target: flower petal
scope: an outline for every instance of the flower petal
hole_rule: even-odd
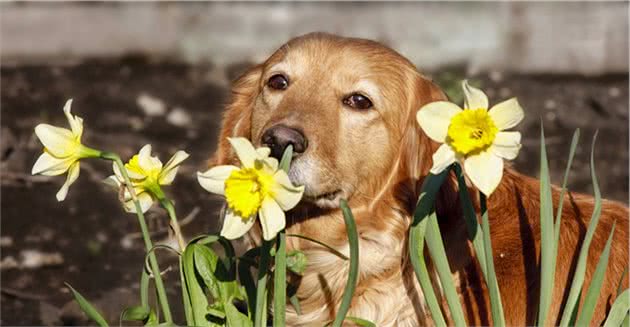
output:
[[[77,140],[80,140],[83,130],[83,121],[81,117],[71,115],[71,111],[72,99],[69,99],[66,103],[63,110],[66,116],[71,127],[72,132]]]
[[[138,165],[146,172],[153,170],[162,170],[162,164],[160,160],[156,157],[151,156],[152,148],[150,144],[146,144],[146,145],[142,147],[138,154]]]
[[[286,222],[285,216],[284,212],[277,202],[271,198],[265,198],[262,203],[261,208],[259,212],[259,216],[263,232],[263,238],[268,241],[276,237],[277,233],[281,231],[285,228]]]
[[[68,157],[76,152],[78,143],[74,140],[72,131],[62,128],[46,124],[40,124],[35,127],[35,132],[40,141],[51,154],[57,157]]]
[[[103,183],[112,187],[117,190],[120,190],[120,188],[122,184],[121,182],[116,175],[111,175],[101,181],[103,182]]]
[[[262,159],[270,156],[271,151],[269,147],[261,147],[257,149],[256,150],[259,158]]]
[[[47,152],[44,152],[36,161],[32,168],[32,175],[39,174],[47,176],[54,176],[64,174],[76,160],[72,157],[68,158],[57,158],[51,155]]]
[[[184,151],[177,151],[171,158],[164,166],[160,174],[159,183],[162,185],[167,185],[171,184],[175,177],[179,166],[183,161],[189,157],[189,154]]]
[[[238,158],[242,165],[247,168],[253,168],[255,164],[255,160],[259,158],[259,154],[249,140],[245,138],[241,137],[235,138],[228,138],[228,140],[232,146],[235,151]]]
[[[146,178],[147,177],[133,170],[127,169],[126,170],[128,175],[131,180],[137,179],[138,180],[142,180]],[[124,181],[124,178],[117,164],[114,161],[113,166],[113,171],[117,178],[122,182]]]
[[[499,130],[505,130],[515,126],[524,118],[524,112],[522,108],[518,102],[516,98],[511,98],[496,105],[491,108],[488,113],[493,120],[495,124]]]
[[[463,109],[452,103],[444,101],[436,101],[428,104],[422,107],[416,114],[416,118],[423,131],[433,140],[440,143],[444,143],[446,140],[448,129],[452,117],[461,111]]]
[[[147,192],[137,193],[137,197],[142,213],[146,213],[152,206],[154,202],[154,200],[151,195]],[[125,201],[123,204],[126,211],[130,213],[136,213],[136,208],[134,203],[131,199],[128,192],[126,192]]]
[[[272,157],[268,157],[261,160],[257,160],[257,162],[262,164],[262,170],[269,174],[273,175],[278,169],[279,163],[277,159]]]
[[[224,219],[223,226],[220,235],[228,239],[232,240],[238,238],[242,236],[250,230],[253,225],[255,221],[255,217],[243,218],[239,216],[229,209],[227,209]]]
[[[499,132],[496,136],[494,142],[490,147],[491,151],[500,157],[505,159],[512,160],[517,156],[521,147],[520,140],[521,142],[521,136],[520,132]]]
[[[456,161],[456,154],[448,144],[442,144],[438,149],[433,155],[432,160],[433,158],[433,165],[430,171],[431,173],[436,175],[440,173],[449,166]]]
[[[80,170],[80,164],[81,163],[77,162],[70,166],[66,180],[59,191],[57,192],[56,197],[59,202],[63,201],[66,197],[69,187],[76,181],[79,176]]]
[[[238,170],[239,168],[235,166],[227,165],[222,166],[217,166],[210,169],[205,172],[198,172],[197,176],[199,184],[206,190],[209,192],[216,194],[224,195],[225,181],[230,175],[234,170]]]
[[[279,170],[274,174],[274,178],[275,182],[271,190],[274,199],[282,210],[286,211],[291,209],[297,205],[302,198],[304,190],[304,186],[297,187],[293,185],[288,176],[283,170]]]
[[[471,156],[465,159],[464,165],[466,174],[477,188],[488,197],[494,191],[499,184],[503,173],[503,160],[491,151],[484,151],[477,155]]]
[[[476,88],[469,85],[467,80],[462,81],[462,86],[464,93],[465,98],[464,107],[466,109],[488,109],[489,104],[488,99],[484,92]]]

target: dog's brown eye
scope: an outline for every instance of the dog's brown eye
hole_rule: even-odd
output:
[[[356,93],[346,97],[343,101],[343,103],[348,106],[355,109],[363,110],[371,108],[373,105],[369,98],[357,93]]]
[[[277,90],[284,90],[288,87],[289,83],[286,77],[280,74],[276,74],[269,78],[267,85],[271,88]]]

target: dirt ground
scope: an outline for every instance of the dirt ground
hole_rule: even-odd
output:
[[[187,237],[215,231],[221,199],[207,194],[196,182],[195,172],[204,168],[205,161],[215,148],[222,109],[229,94],[229,81],[239,74],[246,63],[219,69],[210,65],[189,65],[153,61],[140,57],[129,57],[113,60],[92,60],[72,65],[2,67],[1,72],[1,227],[1,325],[86,325],[63,284],[67,281],[105,313],[111,323],[116,324],[121,308],[138,302],[138,288],[143,256],[143,246],[135,216],[123,212],[118,204],[116,193],[100,182],[112,170],[109,164],[95,160],[82,162],[80,179],[72,187],[65,202],[57,203],[55,195],[64,178],[31,176],[29,171],[42,148],[33,134],[33,127],[42,121],[65,127],[62,109],[65,99],[74,98],[73,112],[85,119],[84,143],[96,148],[118,152],[125,160],[138,151],[142,145],[150,143],[164,162],[177,150],[183,149],[192,154],[180,170],[174,185],[166,190],[175,201],[180,218],[186,220],[182,230]],[[495,72],[472,77],[483,85],[493,102],[516,95],[526,111],[526,120],[517,127],[524,135],[523,150],[514,164],[521,171],[534,176],[538,172],[540,121],[544,122],[553,181],[560,183],[573,130],[580,127],[582,135],[570,181],[572,191],[591,193],[588,158],[592,136],[599,129],[595,155],[599,180],[604,197],[628,203],[628,78],[625,74],[597,77],[502,74]],[[166,273],[172,307],[182,307],[173,255],[158,251],[163,269],[169,265],[173,271]],[[147,214],[155,241],[168,241],[165,213],[156,209]],[[432,74],[447,90],[453,89],[453,81],[462,78],[457,69],[446,69]]]

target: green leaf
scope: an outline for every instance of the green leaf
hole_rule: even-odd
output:
[[[617,327],[622,325],[623,321],[627,318],[630,307],[630,289],[627,289],[618,295],[609,312],[606,320],[603,327]]]
[[[356,317],[348,316],[347,315],[346,320],[350,321],[354,323],[358,326],[365,327],[376,327],[376,324],[368,320]]]
[[[228,326],[245,327],[251,327],[252,323],[248,316],[242,313],[233,305],[231,301],[225,304],[225,309],[227,324]]]
[[[562,315],[560,326],[564,327],[568,326],[573,312],[578,302],[578,297],[581,291],[584,282],[586,270],[587,259],[591,241],[598,224],[601,213],[602,200],[598,182],[595,170],[594,159],[594,149],[597,133],[594,136],[591,150],[590,161],[590,168],[594,194],[594,205],[592,215],[583,241],[581,246],[577,264],[574,272],[570,290]]]
[[[453,321],[455,326],[465,326],[467,325],[458,295],[453,282],[452,275],[444,247],[443,241],[440,232],[435,211],[434,211],[429,215],[428,220],[427,229],[425,238],[429,252],[434,263],[444,292]]]
[[[458,181],[459,197],[462,204],[462,208],[469,238],[472,241],[476,256],[485,279],[488,280],[486,269],[486,256],[483,241],[483,237],[481,232],[481,228],[477,220],[477,216],[468,191],[463,172],[459,164],[453,164]]]
[[[214,252],[205,246],[201,245],[196,245],[193,249],[194,265],[197,272],[204,282],[212,297],[216,299],[221,296],[217,278],[215,275],[215,271],[217,267],[218,257]]]
[[[624,270],[618,283],[617,292],[617,296],[618,296],[624,291],[623,288],[623,283],[624,279],[628,272],[629,268],[627,265],[626,268]]]
[[[306,240],[314,243],[324,247],[331,252],[337,256],[345,260],[349,260],[349,258],[337,250],[330,246],[320,241],[307,236],[302,235],[298,234],[288,234],[285,236],[290,237],[294,237]]]
[[[266,318],[267,310],[266,306],[267,288],[268,273],[267,269],[269,264],[271,247],[274,242],[268,241],[263,241],[260,252],[260,264],[258,274],[258,278],[256,294],[256,303],[254,319],[255,319],[255,327],[261,327],[266,326]]]
[[[553,211],[553,203],[545,140],[544,131],[541,123],[540,165],[540,201],[541,257],[540,261],[541,273],[541,280],[540,291],[538,325],[545,325],[548,312],[552,297],[555,273],[555,261],[556,253]]]
[[[275,256],[274,279],[274,305],[273,326],[284,327],[285,324],[286,312],[285,308],[286,304],[286,270],[287,266],[286,259],[286,239],[285,232],[281,231],[277,236],[277,251]]]
[[[558,207],[556,215],[555,224],[555,241],[554,243],[557,251],[558,246],[561,223],[562,213],[564,201],[564,196],[567,189],[566,187],[568,180],[569,172],[570,172],[580,134],[580,129],[576,129],[573,135],[569,153],[569,158],[565,170],[561,192],[560,194]],[[554,261],[554,267],[555,265],[555,260]],[[557,259],[555,256],[554,259]]]
[[[70,289],[73,295],[75,300],[79,305],[81,309],[86,315],[100,326],[108,326],[108,324],[101,314],[96,310],[92,304],[91,304],[78,292],[69,284],[65,283],[66,287]]]
[[[149,287],[149,276],[146,270],[147,269],[143,269],[141,274],[140,289],[140,295],[141,305],[144,307],[149,307],[148,297]]]
[[[158,326],[162,324],[159,324],[159,320],[154,310],[150,310],[148,318],[145,321],[144,326]],[[162,325],[173,326],[173,324],[169,322],[166,322]]]
[[[485,262],[486,266],[487,277],[486,281],[488,286],[491,305],[491,312],[494,326],[505,326],[505,321],[504,314],[500,292],[495,272],[490,233],[490,229],[486,198],[484,194],[480,192],[480,207],[482,214],[482,224],[483,242],[486,258]]]
[[[250,270],[251,265],[249,262],[240,260],[238,263],[238,275],[241,285],[243,285],[245,289],[247,296],[248,310],[250,314],[254,312],[256,307],[255,303],[256,295],[256,286]]]
[[[430,275],[427,268],[424,256],[424,250],[426,227],[428,220],[427,218],[433,210],[436,195],[444,181],[448,171],[447,169],[438,175],[430,175],[426,177],[423,183],[414,214],[412,225],[410,229],[408,248],[409,247],[411,262],[420,285],[426,302],[435,325],[439,327],[446,326],[446,323],[441,308],[434,291]]]
[[[591,320],[601,291],[601,287],[603,283],[609,259],[611,245],[615,228],[616,221],[612,227],[605,247],[600,257],[594,273],[593,274],[590,284],[582,305],[582,309],[577,319],[576,326],[586,326],[591,324]]]
[[[149,307],[140,305],[141,306],[135,306],[127,308],[122,312],[121,316],[121,320],[130,321],[145,321],[149,316],[151,311]]]
[[[279,169],[280,169],[284,170],[287,174],[289,171],[291,162],[293,154],[293,146],[289,144],[285,150],[279,164]]]
[[[286,263],[289,270],[298,275],[302,275],[306,268],[307,264],[307,258],[305,254],[301,251],[297,250],[292,250],[287,254]]]
[[[219,241],[220,237],[219,235],[201,235],[197,237],[192,239],[189,243],[194,243],[202,245],[205,245],[213,243]]]
[[[200,282],[196,275],[194,255],[196,247],[203,246],[192,243],[187,246],[182,256],[183,264],[183,269],[191,307],[192,326],[210,326],[210,324],[206,318],[207,308],[209,304]]]
[[[183,257],[180,256],[179,265],[182,294],[183,303],[187,326],[194,326],[194,319],[192,309],[192,305],[190,299],[190,294],[188,290],[187,283],[186,275],[184,272],[184,262]]]
[[[292,294],[289,298],[289,300],[291,304],[294,308],[297,315],[301,315],[302,314],[299,300],[297,296],[297,294]]]
[[[227,267],[222,264],[218,256],[207,246],[196,244],[194,248],[194,254],[195,268],[198,275],[202,279],[214,302],[208,308],[207,312],[211,315],[220,319],[224,319],[227,324],[231,326],[245,326],[239,322],[244,318],[248,321],[248,317],[239,312],[233,305],[234,299],[243,300],[246,298],[243,289],[237,284],[235,270],[232,266]],[[223,324],[213,320],[214,325],[225,325]]]
[[[359,253],[358,235],[355,220],[350,208],[349,208],[346,199],[340,200],[340,205],[343,215],[349,242],[350,252],[350,264],[348,278],[344,290],[341,303],[334,321],[332,325],[334,327],[340,327],[342,324],[349,309],[358,279]]]

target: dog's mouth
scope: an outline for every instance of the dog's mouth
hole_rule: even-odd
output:
[[[330,192],[323,193],[315,196],[306,196],[305,198],[311,199],[314,200],[333,200],[338,197],[341,193],[341,190],[340,189]]]
[[[312,203],[319,207],[324,208],[335,208],[339,207],[339,202],[342,196],[343,192],[341,189],[339,189],[329,192],[322,193],[315,195],[306,195],[305,193],[303,200]]]

